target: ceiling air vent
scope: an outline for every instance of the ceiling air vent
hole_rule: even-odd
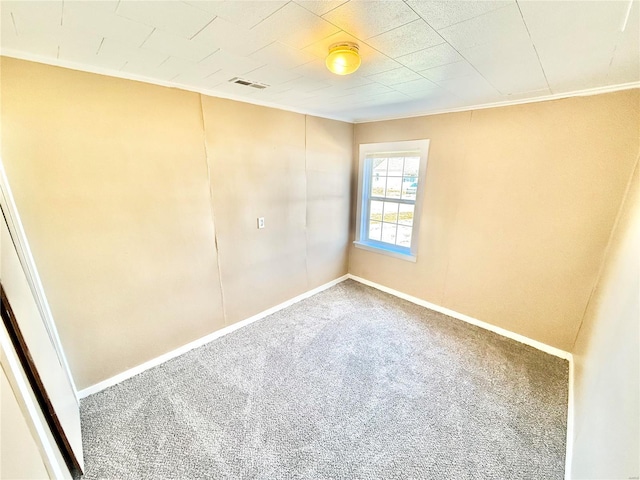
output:
[[[230,78],[229,82],[258,89],[264,89],[268,87],[269,85],[257,82],[255,82],[245,79],[239,77],[235,77],[231,79]]]

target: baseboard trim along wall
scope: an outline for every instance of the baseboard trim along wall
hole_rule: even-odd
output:
[[[574,392],[575,372],[573,356],[569,360],[569,374],[568,397],[567,426],[566,448],[565,465],[565,473],[564,480],[572,480],[572,473],[571,475],[572,468],[573,446],[574,422]]]
[[[347,279],[348,275],[343,276],[329,282],[252,316],[248,318],[223,328],[155,358],[91,386],[79,391],[77,397],[81,399],[110,387],[152,368],[221,337],[285,308],[314,295],[335,285]]]
[[[350,279],[421,306],[490,331],[540,350],[544,352],[569,361],[569,380],[566,451],[565,480],[570,480],[571,457],[573,448],[573,404],[574,370],[572,354],[521,335],[421,299],[351,274],[347,274],[336,279],[304,293],[246,319],[221,329],[176,349],[96,384],[79,391],[77,396],[81,399],[105,389],[174,358],[252,323],[342,282],[346,279]]]
[[[573,449],[574,402],[574,368],[573,355],[570,353],[524,336],[443,307],[365,279],[348,273],[348,278],[410,302],[468,323],[535,348],[551,355],[567,360],[569,364],[567,424],[565,467],[565,480],[571,480],[571,461]]]
[[[571,353],[562,350],[491,324],[482,321],[469,316],[429,302],[425,300],[404,293],[348,273],[347,277],[365,285],[369,286],[429,309],[463,321],[498,334],[535,348],[551,355],[567,360],[571,360]]]

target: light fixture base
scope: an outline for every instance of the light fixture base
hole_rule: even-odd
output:
[[[361,63],[361,59],[359,53],[359,47],[356,43],[350,42],[339,42],[329,46],[329,53],[326,59],[326,67],[332,72],[339,75],[347,75],[356,71],[359,67]]]

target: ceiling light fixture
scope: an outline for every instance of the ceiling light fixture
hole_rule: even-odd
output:
[[[329,53],[326,59],[326,67],[332,72],[339,75],[347,75],[356,71],[359,67],[361,63],[361,59],[359,53],[359,48],[357,44],[350,42],[342,42],[331,45],[329,48]]]

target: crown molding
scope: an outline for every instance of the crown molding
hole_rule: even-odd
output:
[[[336,115],[329,115],[311,110],[289,107],[274,103],[215,91],[147,77],[111,69],[93,66],[36,55],[11,49],[1,48],[0,55],[84,72],[91,73],[189,91],[212,97],[227,99],[241,102],[295,113],[355,124],[371,123],[381,121],[395,120],[478,110],[550,101],[574,97],[590,96],[631,89],[640,88],[640,81],[599,87],[536,97],[482,104],[479,104],[407,115],[377,116],[367,119],[355,120],[357,119]]]
[[[371,123],[380,121],[397,120],[427,116],[470,111],[511,106],[524,104],[544,102],[575,97],[583,97],[603,94],[632,89],[640,88],[640,81],[621,84],[612,85],[561,93],[529,98],[482,104],[439,110],[431,112],[400,116],[378,117],[372,120],[354,120],[350,123],[358,124]]]
[[[211,90],[187,85],[169,81],[161,80],[112,69],[88,65],[70,61],[57,59],[4,48],[0,48],[0,56],[8,57],[23,60],[89,73],[129,80],[193,92],[212,97],[227,99],[250,104],[306,115],[318,117],[350,123],[353,123],[352,119],[344,117],[321,114],[312,110],[301,109],[274,103]]]

